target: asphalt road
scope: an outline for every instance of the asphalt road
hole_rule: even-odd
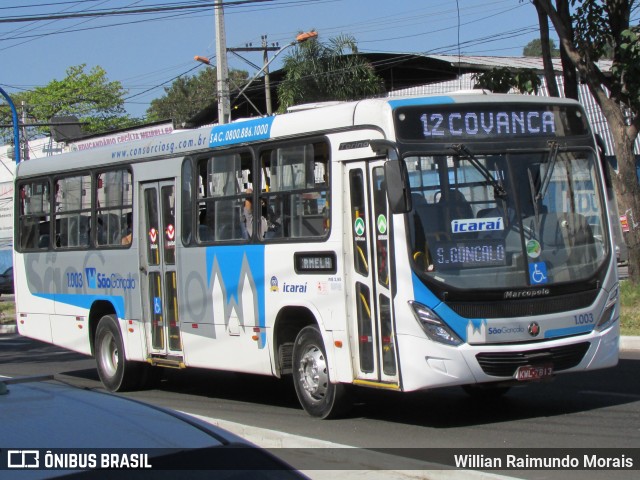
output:
[[[322,421],[308,417],[299,406],[290,382],[261,376],[194,370],[180,372],[168,370],[158,389],[122,394],[136,399],[190,413],[339,444],[367,448],[500,448],[517,449],[550,448],[555,449],[604,447],[619,449],[640,447],[640,384],[637,379],[640,363],[640,352],[625,352],[618,366],[607,370],[558,376],[554,382],[514,388],[503,398],[485,403],[472,399],[457,388],[405,394],[367,390],[356,391],[357,404],[349,417],[340,420]],[[58,379],[80,387],[101,389],[93,359],[16,335],[0,335],[0,375],[11,376],[54,374]],[[601,479],[603,471],[519,471],[514,477],[531,479]],[[627,472],[607,471],[606,479],[635,478]]]

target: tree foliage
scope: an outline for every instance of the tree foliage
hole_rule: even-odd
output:
[[[165,95],[152,101],[146,113],[149,121],[172,119],[175,125],[181,126],[193,117],[205,107],[217,102],[217,74],[215,67],[202,69],[197,75],[189,76],[182,76],[176,79],[169,87],[165,87]],[[231,87],[231,91],[239,87],[248,77],[247,71],[231,70],[229,74]]]
[[[534,39],[527,44],[523,49],[523,56],[528,57],[542,57],[542,41],[539,39]],[[560,56],[560,51],[553,39],[549,39],[549,47],[551,52],[551,56],[556,58]]]
[[[279,111],[285,111],[289,107],[297,104],[335,100],[353,100],[380,94],[384,91],[384,81],[376,75],[374,68],[358,53],[357,44],[352,36],[342,35],[330,39],[326,44],[314,39],[299,44],[284,60],[285,80],[278,86]]]
[[[498,93],[507,93],[513,89],[521,93],[528,93],[530,94],[537,93],[541,83],[541,81],[537,73],[531,69],[520,69],[516,70],[505,67],[498,67],[482,73],[474,74],[475,88],[488,90]]]
[[[47,85],[12,96],[13,103],[18,107],[24,102],[26,106],[29,118],[34,122],[43,123],[50,122],[52,117],[63,115],[74,115],[83,123],[82,128],[85,133],[96,133],[130,126],[140,122],[128,116],[124,108],[124,97],[127,92],[119,81],[109,81],[105,70],[98,66],[92,68],[89,72],[85,72],[86,64],[67,68],[65,78],[61,80],[54,79]],[[34,133],[43,134],[49,132],[49,127],[34,127]]]
[[[640,130],[640,26],[630,24],[631,13],[639,8],[636,0],[531,0],[535,5],[543,10],[552,22],[567,58],[578,71],[606,117],[613,140],[619,170],[613,179],[620,211],[632,216],[633,227],[626,237],[629,254],[629,278],[635,283],[640,282],[640,228],[636,227],[640,219],[640,185],[637,178],[634,144]],[[558,6],[569,1],[573,10],[570,26],[560,15]],[[613,52],[611,71],[601,71],[598,61],[607,55],[608,49]]]

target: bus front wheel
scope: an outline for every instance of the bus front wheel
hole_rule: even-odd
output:
[[[334,418],[343,414],[349,409],[350,405],[345,385],[331,383],[324,344],[319,330],[314,326],[309,326],[302,329],[297,336],[293,350],[293,366],[294,384],[297,396],[303,408],[309,415],[323,419]]]
[[[100,320],[96,331],[95,344],[95,353],[98,373],[101,380],[105,387],[110,391],[124,391],[134,389],[140,384],[142,377],[142,369],[145,365],[140,363],[132,362],[125,360],[124,347],[117,320],[114,315],[105,315]]]

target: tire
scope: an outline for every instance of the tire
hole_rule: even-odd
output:
[[[95,352],[98,374],[104,386],[111,392],[133,390],[139,387],[144,379],[144,370],[145,364],[138,362],[130,362],[125,359],[123,343],[117,320],[114,315],[105,315],[100,320],[96,331],[95,344]]]
[[[503,396],[510,390],[510,387],[505,385],[490,383],[482,384],[465,385],[461,387],[468,395],[477,400],[494,400]]]
[[[293,350],[293,370],[294,384],[297,396],[304,410],[311,416],[323,419],[335,418],[347,412],[351,406],[347,393],[345,385],[331,383],[326,358],[326,351],[319,330],[314,326],[309,326],[302,329],[297,336]]]

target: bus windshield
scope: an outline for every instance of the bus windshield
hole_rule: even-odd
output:
[[[597,158],[591,149],[563,149],[551,141],[547,151],[500,153],[476,153],[469,147],[458,145],[441,155],[410,156],[405,158],[409,173],[413,207],[408,216],[408,229],[414,267],[421,276],[456,288],[505,289],[536,287],[591,278],[608,256],[606,211],[598,177]]]

